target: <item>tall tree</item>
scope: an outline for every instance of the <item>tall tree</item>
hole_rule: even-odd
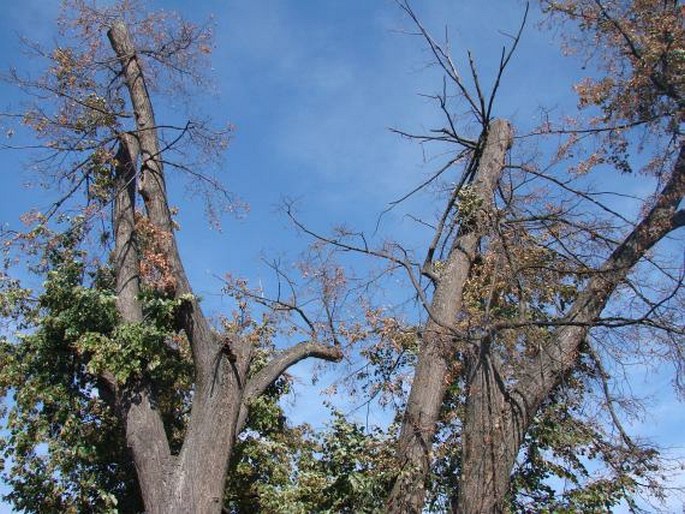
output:
[[[642,261],[651,261],[650,250],[683,224],[683,211],[678,209],[685,192],[685,149],[679,129],[683,114],[682,52],[685,47],[682,12],[677,2],[591,1],[545,2],[545,8],[579,22],[581,30],[600,44],[599,57],[608,68],[608,75],[578,85],[581,106],[598,106],[600,113],[587,129],[609,143],[601,153],[593,152],[573,170],[580,174],[601,163],[613,163],[626,172],[627,131],[634,126],[649,131],[661,142],[655,158],[658,189],[624,231],[610,231],[558,204],[525,217],[515,205],[517,193],[526,189],[500,178],[507,165],[504,154],[511,144],[511,130],[505,121],[491,121],[492,96],[484,98],[474,69],[476,93],[470,94],[446,52],[422,30],[438,62],[469,104],[483,130],[472,148],[455,134],[451,125],[439,132],[470,152],[463,181],[454,189],[432,241],[444,243],[448,250],[436,275],[435,243],[430,246],[420,272],[433,283],[433,297],[427,305],[428,321],[421,331],[417,364],[397,449],[403,468],[387,503],[391,512],[421,512],[438,416],[450,384],[463,379],[464,414],[461,423],[461,445],[456,513],[506,512],[512,472],[526,437],[546,403],[589,354],[605,375],[590,339],[595,327],[647,324],[663,332],[675,347],[682,345],[682,320],[673,309],[681,282],[675,275],[670,291],[662,298],[645,297],[628,277]],[[613,295],[621,302],[645,302],[634,318],[606,313]],[[587,244],[587,239],[601,239],[604,247],[589,259],[576,244]],[[477,309],[467,307],[466,283],[478,281]],[[624,433],[626,453],[641,451]],[[472,208],[465,208],[463,184],[469,184],[468,195]],[[546,176],[532,165],[522,170],[536,176]],[[582,131],[568,130],[574,139],[566,144],[573,147]],[[563,182],[556,183],[579,198],[584,197]],[[474,274],[484,266],[488,269],[486,281]],[[573,283],[574,293],[567,297],[567,284]],[[548,283],[536,284],[533,272]],[[513,314],[504,309],[505,303],[518,310]],[[494,199],[498,186],[502,195],[499,203]],[[613,409],[609,396],[606,408]],[[669,269],[655,270],[669,275]]]
[[[397,443],[398,474],[386,503],[389,513],[420,513],[425,507],[427,489],[434,489],[435,471],[454,474],[442,508],[468,514],[500,512],[527,507],[516,488],[553,510],[603,510],[631,497],[655,463],[656,452],[633,441],[624,430],[609,383],[613,355],[640,355],[648,344],[682,370],[681,269],[668,260],[667,238],[683,225],[685,214],[680,206],[685,190],[685,150],[680,129],[683,117],[683,11],[676,1],[570,0],[566,2],[542,2],[544,11],[570,23],[569,47],[588,50],[588,59],[597,64],[595,76],[576,85],[580,107],[590,114],[558,127],[547,119],[537,133],[515,136],[511,122],[495,117],[495,100],[522,31],[503,54],[491,88],[486,87],[470,54],[465,75],[456,65],[446,46],[432,38],[407,1],[397,2],[417,28],[445,79],[442,90],[433,97],[446,123],[426,135],[397,131],[410,139],[456,148],[447,164],[390,208],[435,183],[445,202],[436,220],[418,220],[433,231],[419,259],[416,251],[395,241],[374,249],[365,236],[345,229],[324,237],[298,225],[319,240],[343,251],[379,257],[408,274],[411,290],[424,312],[419,326],[399,328],[388,337],[397,357],[414,350],[417,357]],[[602,200],[602,195],[622,193],[592,190],[586,178],[592,173],[630,173],[641,160],[649,162],[643,169],[645,186],[655,190],[642,201],[634,220]],[[583,483],[570,469],[588,474],[574,451],[601,458],[613,478],[587,482],[573,494],[559,499],[543,480],[553,474]],[[543,165],[540,156],[518,164],[509,154],[535,137],[558,141],[550,163]],[[604,413],[596,420],[582,419],[580,406],[589,402],[595,389]],[[545,447],[567,462],[570,468],[544,461]],[[549,432],[550,424],[567,431],[565,439]],[[459,124],[459,111],[470,112],[470,124]],[[416,343],[396,345],[398,339],[413,335]],[[445,444],[459,445],[459,452],[445,452]]]
[[[110,483],[97,476],[102,457],[83,458],[113,443],[96,434],[102,425],[126,444],[135,467],[138,485],[146,513],[221,512],[227,473],[236,437],[249,418],[250,406],[295,363],[310,356],[337,362],[342,356],[338,347],[311,338],[279,352],[272,351],[265,363],[262,350],[269,347],[272,330],[244,315],[215,328],[206,318],[188,280],[176,243],[176,228],[166,186],[168,165],[185,172],[215,193],[231,200],[231,196],[199,168],[167,158],[183,144],[200,142],[204,153],[218,152],[225,146],[226,133],[214,132],[197,119],[176,127],[157,122],[151,96],[169,79],[177,88],[201,79],[203,56],[211,50],[211,32],[168,14],[145,15],[142,5],[123,1],[108,9],[95,9],[88,1],[65,2],[61,25],[64,42],[49,52],[35,46],[33,50],[51,62],[46,74],[34,80],[12,72],[9,79],[39,99],[24,115],[24,123],[34,129],[49,154],[43,161],[49,178],[67,190],[47,213],[33,213],[31,232],[8,236],[40,258],[35,270],[48,273],[45,289],[37,299],[7,278],[3,306],[29,332],[17,340],[2,342],[2,391],[14,393],[5,451],[12,459],[15,492],[9,496],[19,507],[38,510],[82,510],[90,506],[114,507],[117,477],[109,473]],[[88,235],[104,225],[100,238],[112,241],[110,263],[100,264],[89,254]],[[70,491],[69,473],[80,477],[82,490]],[[67,229],[61,231],[56,216],[67,211]],[[126,458],[120,453],[117,458],[125,475]],[[40,448],[41,436],[48,445],[46,452]],[[44,479],[56,485],[46,491]],[[111,222],[102,213],[111,208]],[[85,206],[77,200],[85,192]],[[73,426],[83,426],[72,436]]]

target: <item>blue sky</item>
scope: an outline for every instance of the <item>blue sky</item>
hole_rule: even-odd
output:
[[[411,26],[392,0],[210,0],[191,2],[179,1],[152,1],[151,6],[177,10],[198,23],[213,15],[216,26],[216,50],[212,57],[214,93],[196,101],[220,123],[230,122],[237,128],[222,167],[224,182],[251,206],[249,214],[241,219],[225,218],[222,233],[212,229],[203,217],[202,209],[177,186],[172,186],[172,203],[181,206],[179,240],[190,278],[209,311],[218,312],[228,304],[220,295],[221,283],[216,277],[228,272],[268,286],[274,277],[260,263],[261,256],[294,258],[308,242],[291,228],[279,210],[283,198],[296,198],[300,218],[321,232],[340,222],[371,232],[383,207],[421,182],[441,161],[426,158],[421,148],[390,133],[389,126],[418,132],[438,125],[435,107],[419,94],[437,92],[441,76],[427,66],[430,60],[422,41],[405,33]],[[495,113],[511,118],[523,132],[536,124],[540,105],[560,114],[575,107],[570,85],[581,76],[580,63],[562,56],[554,33],[537,29],[537,10],[531,5],[531,19],[503,84]],[[525,8],[521,0],[433,0],[429,2],[416,0],[415,7],[426,26],[438,36],[448,25],[452,50],[459,63],[470,48],[481,66],[483,80],[488,83],[503,44],[510,43],[500,32],[515,33]],[[18,34],[49,44],[53,39],[59,0],[26,0],[4,3],[0,26],[0,68],[32,66],[18,53]],[[638,375],[636,386],[641,395],[654,394],[655,409],[635,430],[684,452],[682,408],[669,393],[668,378]],[[22,169],[26,154],[4,150],[0,222],[15,225],[19,214],[31,207],[49,205],[48,193],[22,187],[30,176]],[[292,410],[295,417],[319,424],[320,398],[306,378],[310,366],[304,364],[295,371],[303,378]],[[398,239],[416,240],[416,225],[395,212],[384,219],[383,230]],[[18,104],[17,92],[1,83],[1,108]],[[638,188],[638,184],[626,178],[626,189]],[[0,119],[0,138],[4,138],[5,126]]]

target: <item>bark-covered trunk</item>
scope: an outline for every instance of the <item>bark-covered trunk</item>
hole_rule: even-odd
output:
[[[336,362],[343,357],[339,348],[313,342],[305,342],[278,353],[258,374],[247,380],[254,349],[254,341],[222,341],[204,316],[187,278],[177,246],[167,194],[157,127],[151,101],[133,41],[124,22],[114,22],[107,35],[121,66],[121,71],[135,116],[135,130],[121,136],[122,144],[117,160],[117,194],[114,207],[115,263],[117,278],[117,306],[123,323],[138,323],[143,320],[140,299],[139,256],[136,241],[135,198],[140,193],[149,220],[160,233],[164,234],[162,251],[173,276],[173,291],[166,291],[183,301],[177,316],[178,329],[184,332],[190,343],[195,371],[192,407],[183,445],[178,455],[171,454],[162,419],[145,379],[119,386],[109,377],[103,377],[124,420],[127,442],[134,461],[147,514],[221,513],[227,471],[235,439],[245,422],[251,401],[265,391],[288,367],[305,358],[313,357]],[[137,158],[141,166],[136,173]]]
[[[466,410],[462,431],[461,474],[459,478],[455,512],[462,514],[488,514],[505,512],[511,474],[525,434],[543,402],[577,364],[580,346],[616,288],[645,254],[671,231],[685,224],[685,213],[678,208],[685,192],[685,145],[680,151],[672,176],[657,198],[655,204],[593,276],[564,319],[548,347],[505,378],[499,373],[500,365],[496,353],[490,351],[490,341],[485,339],[477,343],[461,343],[450,329],[460,312],[464,284],[468,277],[479,240],[486,233],[473,231],[458,237],[438,282],[429,313],[429,321],[422,334],[417,365],[398,444],[401,472],[389,496],[388,511],[392,513],[420,513],[424,507],[425,482],[432,461],[431,450],[442,405],[451,379],[450,372],[458,353],[465,356],[465,362],[455,363],[466,368]],[[496,183],[502,170],[504,154],[511,141],[510,129],[502,122],[493,122],[489,137],[501,130],[500,136],[486,142],[478,174],[489,172]],[[486,159],[489,150],[497,158]],[[494,182],[489,189],[491,198]],[[484,199],[488,194],[478,193]]]
[[[473,192],[482,202],[479,213],[473,213],[474,219],[481,224],[464,229],[455,241],[447,259],[438,276],[436,288],[430,307],[429,320],[422,332],[418,360],[398,443],[398,458],[400,466],[400,473],[394,485],[387,503],[389,513],[421,513],[425,496],[425,483],[432,460],[431,451],[440,412],[446,391],[450,383],[449,373],[457,351],[461,349],[457,340],[458,330],[453,329],[463,306],[463,291],[473,262],[476,256],[479,242],[487,227],[486,221],[493,206],[494,191],[504,167],[506,153],[511,146],[513,137],[511,125],[503,120],[495,120],[490,125],[479,157],[479,162],[472,184]]]
[[[400,466],[400,474],[395,483],[388,501],[388,513],[420,513],[424,502],[425,492],[425,480],[431,464],[431,449],[440,410],[447,387],[446,383],[450,358],[446,354],[448,348],[443,348],[437,333],[435,338],[423,337],[420,342],[422,347],[404,417],[398,444],[398,458]]]
[[[113,219],[115,239],[114,259],[116,274],[117,308],[123,323],[140,323],[144,320],[140,302],[139,257],[135,232],[135,181],[138,143],[129,135],[124,133],[120,139],[120,145],[116,158],[117,164],[115,180],[116,192],[114,203]],[[166,495],[166,482],[170,452],[159,413],[151,405],[150,391],[145,383],[134,384],[125,390],[118,388],[113,378],[106,377],[111,396],[117,399],[117,405],[123,416],[127,443],[134,457],[138,474],[141,493],[146,500],[146,504],[158,504]]]
[[[495,361],[489,354],[487,341],[483,341],[481,349],[482,353],[469,364],[466,409],[462,439],[461,474],[459,482],[457,513],[464,514],[489,513],[496,514],[506,512],[504,501],[509,488],[509,478],[528,423],[527,410],[521,398],[507,391]]]
[[[189,508],[197,512],[220,512],[226,471],[235,435],[235,427],[242,398],[239,374],[246,375],[248,355],[244,355],[241,372],[235,375],[223,359],[216,365],[212,394],[209,393],[211,360],[221,358],[220,347],[191,291],[176,244],[168,201],[154,112],[133,42],[125,24],[117,21],[107,34],[121,64],[136,122],[135,139],[140,155],[141,164],[137,176],[130,177],[126,185],[126,198],[132,197],[131,183],[137,184],[147,215],[156,228],[166,235],[166,247],[162,249],[169,263],[175,284],[174,294],[187,298],[180,324],[190,341],[196,366],[196,383],[190,423],[180,456],[171,456],[162,420],[144,382],[123,392],[121,407],[124,412],[127,442],[131,449],[147,511],[163,513],[187,512]],[[125,300],[119,296],[119,311],[123,314],[140,301],[129,297]],[[127,269],[117,266],[118,283],[123,280],[122,275]],[[136,231],[131,217],[131,224],[131,230]],[[135,260],[136,271],[140,263]],[[130,239],[136,240],[133,232]]]
[[[139,148],[141,162],[136,182],[145,207],[146,213],[150,220],[160,232],[167,235],[165,253],[172,272],[175,284],[174,292],[176,296],[187,295],[188,300],[183,328],[191,340],[194,359],[201,369],[209,369],[216,344],[209,325],[201,312],[199,304],[192,294],[192,290],[179,254],[174,233],[174,225],[168,201],[165,175],[162,162],[162,155],[154,112],[142,69],[138,61],[136,49],[126,26],[123,22],[115,22],[108,33],[112,47],[121,63],[122,71],[134,113],[136,126],[135,135]]]
[[[496,356],[490,353],[487,341],[481,343],[481,354],[469,367],[466,416],[463,427],[462,468],[458,489],[458,514],[487,514],[504,512],[506,496],[509,491],[510,477],[525,434],[540,407],[562,380],[578,363],[579,349],[592,325],[601,314],[614,291],[625,279],[631,270],[651,248],[673,230],[684,225],[684,212],[678,208],[685,194],[685,144],[680,150],[671,178],[656,199],[655,205],[616,248],[599,269],[576,300],[548,345],[535,357],[519,368],[505,383],[498,372]]]

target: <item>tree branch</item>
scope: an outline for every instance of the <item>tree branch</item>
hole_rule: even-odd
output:
[[[276,353],[266,366],[255,375],[249,379],[246,385],[237,426],[236,434],[242,430],[247,419],[250,403],[258,397],[284,373],[288,368],[305,359],[312,357],[331,362],[338,362],[344,357],[341,349],[335,345],[328,345],[311,341],[305,341],[285,350]]]
[[[547,394],[577,362],[578,348],[587,335],[588,330],[597,323],[598,318],[615,290],[625,279],[634,266],[642,259],[651,248],[678,226],[672,220],[683,218],[678,208],[685,194],[685,144],[682,144],[671,177],[659,195],[653,207],[615,249],[589,281],[587,286],[574,302],[569,312],[561,321],[565,325],[557,330],[554,341],[527,366],[521,368],[517,382],[521,384],[530,384],[521,391],[533,413]]]
[[[676,212],[671,219],[673,229],[675,229],[681,227],[685,225],[685,209],[681,209]]]

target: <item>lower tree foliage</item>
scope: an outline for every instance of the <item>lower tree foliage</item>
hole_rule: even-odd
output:
[[[121,421],[98,393],[97,359],[91,360],[93,340],[107,340],[106,349],[117,345],[128,354],[122,360],[115,354],[110,356],[117,359],[115,368],[121,377],[141,367],[135,361],[142,358],[154,361],[154,350],[139,345],[138,350],[123,349],[116,336],[118,317],[115,305],[111,270],[88,267],[84,261],[84,252],[78,249],[79,235],[77,229],[52,239],[51,247],[42,258],[40,268],[46,275],[42,293],[35,299],[30,291],[14,287],[3,290],[3,306],[5,310],[22,311],[20,327],[24,333],[15,341],[3,341],[0,350],[0,388],[4,396],[10,395],[13,401],[6,413],[6,431],[2,435],[2,450],[6,468],[4,478],[12,489],[7,498],[16,508],[30,512],[135,512],[143,510],[133,464],[127,452]],[[153,331],[163,332],[164,320],[152,318],[150,326]]]
[[[291,428],[274,424],[260,434],[247,434],[237,446],[237,472],[245,480],[228,486],[226,506],[229,512],[244,513],[258,511],[275,514],[320,512],[325,513],[378,513],[384,510],[383,502],[395,473],[392,446],[387,436],[367,433],[363,427],[348,421],[339,413],[334,413],[330,426],[316,434],[307,426]]]

